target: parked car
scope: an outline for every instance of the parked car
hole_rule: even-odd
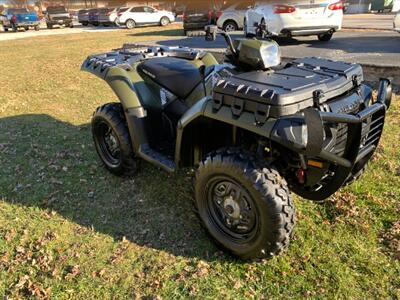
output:
[[[335,32],[341,29],[343,18],[343,2],[335,0],[321,0],[317,1],[307,0],[296,0],[287,5],[277,1],[274,3],[257,2],[253,8],[248,10],[246,14],[244,30],[246,36],[253,36],[258,34],[257,29],[264,27],[269,36],[281,36],[285,37],[317,35],[320,41],[329,41]]]
[[[64,6],[48,6],[45,15],[45,17],[47,28],[52,29],[54,25],[64,26],[67,27],[67,26],[71,28],[73,27],[73,19],[70,14],[66,9]]]
[[[89,11],[88,18],[88,23],[94,26],[98,26],[99,24],[98,16],[99,12],[99,9],[95,8],[97,9],[92,9]]]
[[[11,29],[14,31],[16,31],[21,28],[28,30],[32,27],[36,30],[40,30],[39,23],[39,18],[36,12],[29,11],[25,8],[10,8],[2,12],[2,24],[5,32]]]
[[[130,8],[126,7],[118,7],[114,8],[102,8],[98,10],[98,23],[104,26],[115,25],[118,17],[118,13],[122,13],[128,10]]]
[[[89,21],[89,13],[90,9],[82,9],[78,11],[78,21],[81,25],[86,26],[88,25]]]
[[[184,12],[183,17],[183,26],[185,34],[191,31],[204,30],[205,26],[210,25],[215,25],[216,23],[217,17],[215,8],[211,6],[206,2],[190,2],[187,6]]]
[[[393,25],[394,23],[394,30],[400,33],[400,10],[396,15],[394,19]]]
[[[246,12],[249,8],[251,6],[251,2],[246,1],[242,1],[237,3],[223,6],[221,10],[217,12],[217,26],[227,32],[234,31],[241,29],[243,29],[244,21]]]
[[[175,17],[173,12],[161,10],[158,10],[149,6],[135,6],[137,7],[132,7],[123,12],[118,13],[118,17],[116,23],[120,26],[125,25],[129,29],[133,29],[136,25],[151,24],[158,24],[161,26],[165,26],[170,23],[175,21]]]

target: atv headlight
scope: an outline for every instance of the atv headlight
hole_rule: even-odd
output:
[[[264,41],[260,48],[261,59],[262,59],[265,68],[269,68],[271,67],[278,66],[281,62],[281,54],[279,46],[276,42],[272,41],[268,41],[268,42]]]

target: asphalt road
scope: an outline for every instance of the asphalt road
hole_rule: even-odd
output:
[[[345,30],[336,33],[330,42],[320,42],[314,37],[300,37],[296,39],[283,39],[279,41],[283,57],[291,58],[295,58],[307,56],[315,56],[360,63],[368,65],[400,67],[400,34],[395,32],[382,30],[378,31],[374,30]],[[87,27],[78,26],[74,28],[51,29],[53,30],[44,29],[37,32],[32,30],[25,32],[0,32],[0,41],[34,37],[34,36],[64,34],[87,32],[95,32],[100,33],[108,31],[121,30],[120,28]],[[170,40],[159,42],[165,45],[178,45],[211,50],[216,51],[222,51],[226,48],[224,40],[220,38],[215,43],[208,43],[204,41],[204,37],[181,37],[171,36]],[[360,18],[371,22],[377,17],[381,23],[376,23],[381,27],[388,22],[392,15],[377,15],[369,14],[367,15],[353,15],[351,21]],[[127,42],[129,42],[129,36],[136,34],[127,30]],[[240,37],[242,34],[238,32],[233,37]],[[169,29],[165,29],[165,35],[168,36]],[[362,26],[361,22],[358,26]],[[155,44],[159,44],[156,40]]]
[[[307,37],[299,37],[295,39],[282,39],[278,41],[281,47],[282,56],[288,58],[296,58],[308,56],[314,56],[359,63],[363,64],[381,66],[395,66],[400,68],[400,34],[395,32],[385,31],[358,31],[344,30],[335,34],[331,41],[327,42],[320,42],[315,36]],[[167,41],[155,42],[157,44],[161,44],[169,46],[178,45],[216,51],[223,51],[226,47],[224,39],[220,36],[216,42],[205,42],[201,35],[196,37],[184,37],[180,39],[175,38]],[[233,35],[233,38],[242,36],[241,32]]]

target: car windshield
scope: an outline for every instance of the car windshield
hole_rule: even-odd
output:
[[[19,8],[21,9],[9,9],[8,12],[10,14],[19,14],[26,13],[30,12],[28,10],[24,8]]]
[[[118,12],[122,13],[128,10],[130,8],[126,7],[122,7],[124,8],[120,8],[119,7]]]
[[[57,13],[67,13],[66,9],[64,8],[66,7],[48,7],[47,10],[47,12],[52,14]]]

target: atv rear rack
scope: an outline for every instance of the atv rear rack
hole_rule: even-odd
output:
[[[113,67],[119,67],[129,72],[135,63],[148,59],[159,57],[175,57],[190,60],[194,60],[202,58],[206,53],[202,51],[196,50],[186,47],[178,47],[156,46],[152,47],[129,43],[122,46],[122,47],[109,52],[92,55],[87,58],[82,65],[81,69],[94,74],[104,79],[109,69]]]

